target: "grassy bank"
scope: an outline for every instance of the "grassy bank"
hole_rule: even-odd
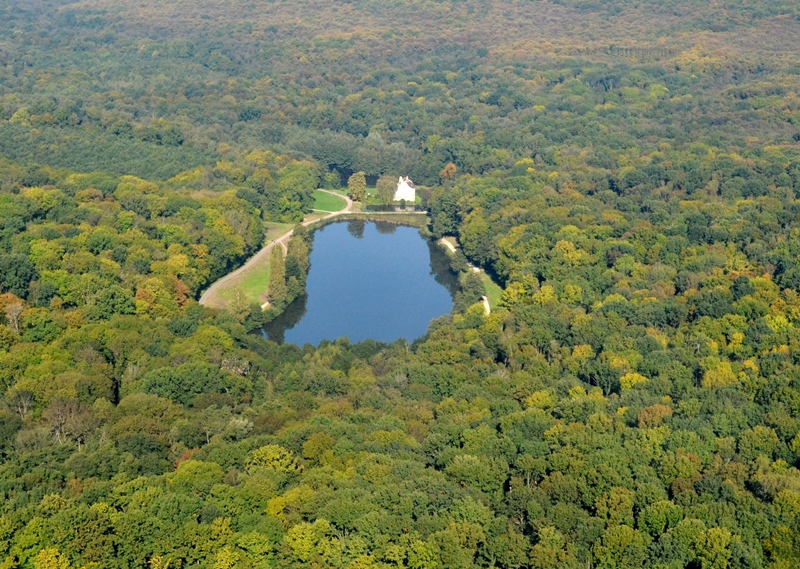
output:
[[[269,255],[265,255],[240,274],[226,282],[215,294],[216,299],[209,299],[209,305],[226,305],[234,300],[237,289],[242,291],[248,303],[264,304],[262,296],[267,290],[270,274],[270,263]],[[283,235],[295,225],[288,223],[266,223],[265,228],[266,233],[264,243],[267,244]]]
[[[249,270],[245,272],[232,282],[230,286],[219,291],[219,297],[228,302],[233,301],[237,289],[243,293],[248,303],[256,302],[262,305],[264,301],[259,297],[267,291],[270,274],[270,270],[269,257],[263,263],[259,263]]]
[[[238,290],[242,292],[248,303],[264,304],[270,276],[270,268],[269,255],[264,255],[244,271],[224,283],[209,300],[209,305],[218,307],[222,307],[234,301]],[[416,227],[425,232],[428,222],[427,215],[419,213],[408,213],[352,212],[333,217],[329,219],[322,219],[324,214],[312,213],[306,216],[306,221],[313,221],[309,226],[309,230],[313,230],[334,222],[355,220],[372,221],[379,221]],[[265,245],[288,232],[294,224],[268,223],[266,227]],[[344,200],[336,196],[322,192],[317,192],[332,201],[327,204],[345,204]],[[336,207],[330,205],[326,207]]]

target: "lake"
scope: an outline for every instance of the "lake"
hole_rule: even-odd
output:
[[[263,329],[264,336],[276,342],[286,342],[301,345],[308,343],[316,345],[323,340],[334,340],[346,335],[353,343],[369,339],[387,342],[403,339],[410,341],[424,335],[431,320],[449,312],[458,286],[457,275],[451,270],[447,254],[432,240],[423,238],[416,228],[383,222],[359,221],[332,223],[314,231],[306,293]]]

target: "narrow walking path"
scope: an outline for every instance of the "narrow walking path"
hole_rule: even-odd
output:
[[[480,274],[484,280],[484,283],[491,282],[491,278],[487,275],[483,269],[468,262],[468,265],[473,272]],[[455,245],[447,238],[442,237],[438,242],[449,250],[451,254],[455,254],[457,250]],[[487,315],[491,314],[491,305],[488,296],[481,296],[481,302]]]
[[[450,252],[454,254],[456,253],[456,249],[454,245],[448,240],[445,238],[441,238],[439,242],[449,249]]]
[[[220,307],[219,304],[217,294],[228,282],[246,272],[255,265],[263,261],[268,262],[271,251],[276,244],[280,244],[285,254],[288,249],[288,242],[293,232],[293,228],[284,234],[268,243],[240,267],[217,280],[203,293],[199,300],[200,304],[206,306],[213,306]],[[320,191],[338,196],[346,201],[346,207],[339,211],[330,213],[324,216],[315,218],[302,222],[302,225],[307,226],[311,224],[344,214],[352,212],[353,201],[347,196],[326,190],[320,189]],[[268,306],[267,302],[262,308]]]

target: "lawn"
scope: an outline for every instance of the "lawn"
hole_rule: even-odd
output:
[[[249,302],[257,302],[260,304],[259,296],[267,290],[270,276],[270,264],[267,262],[245,273],[244,278],[240,285],[241,288]]]
[[[501,287],[494,282],[485,271],[481,271],[480,275],[483,281],[484,288],[491,308],[495,309],[498,305],[503,291]]]
[[[269,254],[257,264],[251,267],[245,272],[225,283],[217,293],[218,297],[228,302],[233,301],[235,290],[241,289],[249,303],[264,304],[259,297],[267,290],[270,276]],[[266,244],[284,234],[292,228],[294,224],[269,222],[265,224],[266,235],[265,240]]]
[[[218,292],[219,297],[229,302],[233,301],[235,293],[237,289],[242,291],[248,303],[254,303],[263,304],[263,300],[258,297],[267,291],[270,274],[270,268],[269,259],[268,255],[264,262],[252,267],[247,271],[228,282],[224,288]]]
[[[346,202],[343,198],[317,190],[313,193],[315,201],[312,209],[332,212],[340,211],[346,207]]]

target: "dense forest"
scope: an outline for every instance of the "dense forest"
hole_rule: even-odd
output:
[[[0,13],[0,569],[138,568],[535,569],[789,569],[800,566],[800,6],[796,1],[456,0],[196,0],[7,0]],[[264,244],[264,222],[298,223],[312,206],[314,188],[341,188],[356,171],[372,186],[383,176],[408,175],[417,182],[433,236],[457,238],[456,266],[479,265],[504,287],[500,307],[485,315],[476,282],[465,282],[452,313],[433,321],[426,335],[410,343],[336,340],[316,346],[275,345],[256,333],[265,318],[258,305],[211,310],[196,301],[209,284],[237,267]],[[296,260],[282,278],[304,274]]]

